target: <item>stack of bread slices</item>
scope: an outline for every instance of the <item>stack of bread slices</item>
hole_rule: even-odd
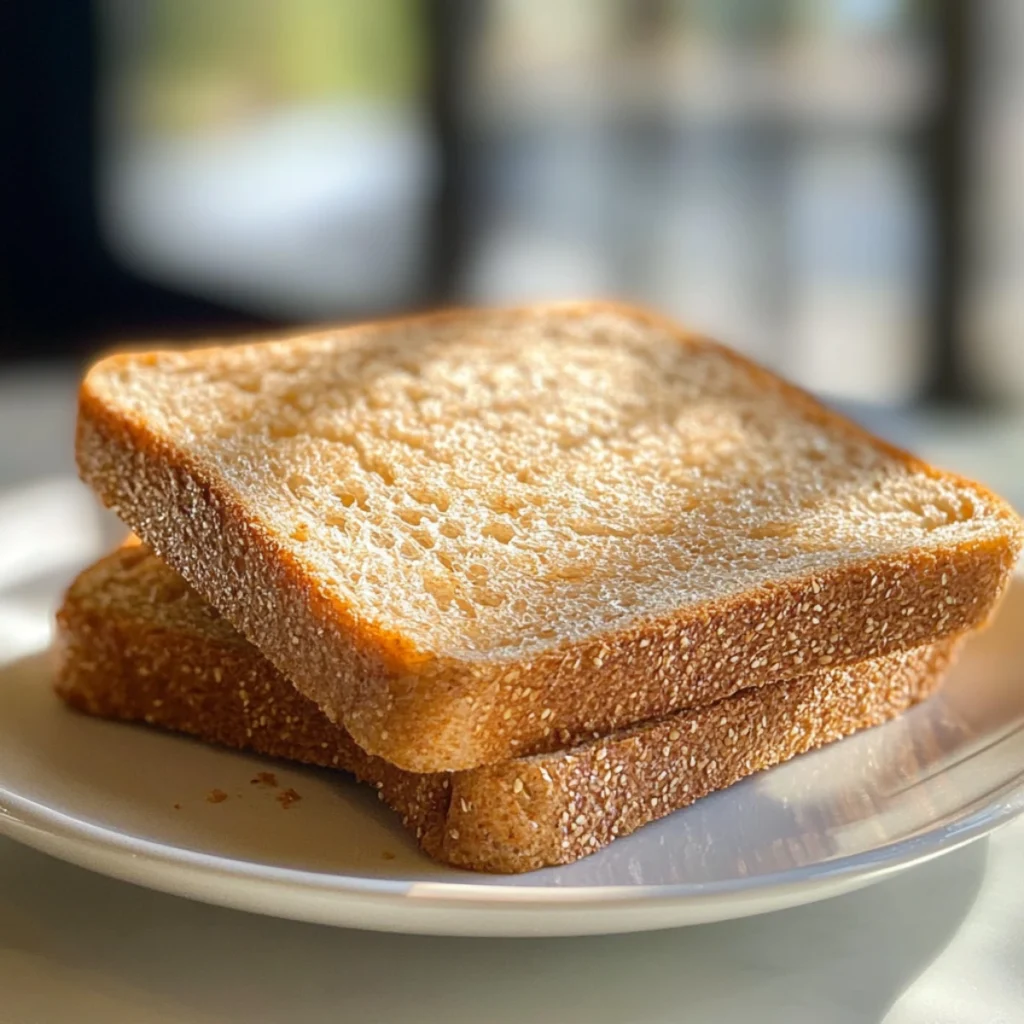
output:
[[[441,314],[253,344],[111,356],[88,372],[81,389],[76,455],[82,477],[140,538],[101,560],[73,582],[62,609],[59,693],[90,714],[144,722],[232,747],[348,771],[376,787],[428,854],[452,865],[495,872],[519,872],[574,860],[745,776],[897,715],[935,690],[963,635],[987,622],[1004,591],[1022,545],[1022,523],[1006,504],[981,486],[937,470],[867,434],[759,366],[650,314],[613,305],[587,304]]]

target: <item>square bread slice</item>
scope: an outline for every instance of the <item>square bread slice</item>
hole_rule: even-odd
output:
[[[455,312],[235,347],[114,355],[95,365],[81,387],[76,456],[82,477],[128,524],[363,748],[411,771],[457,770],[545,751],[758,685],[929,644],[984,623],[1005,587],[1022,542],[1021,522],[1006,503],[976,484],[939,472],[828,411],[804,393],[739,356],[652,315],[612,305],[586,304],[505,311]]]
[[[506,874],[572,862],[643,826],[761,769],[889,719],[932,692],[940,682],[957,642],[953,640],[847,667],[820,669],[795,681],[745,691],[708,706],[679,713],[564,750],[455,773],[411,774],[363,751],[343,728],[332,723],[172,571],[143,546],[119,550],[82,573],[70,588],[58,617],[60,658],[57,692],[71,705],[92,715],[146,723],[230,747],[351,772],[374,787],[432,858],[460,867]]]

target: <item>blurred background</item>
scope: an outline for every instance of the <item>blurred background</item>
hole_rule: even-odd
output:
[[[16,0],[3,6],[5,50],[2,330],[0,373],[83,358],[121,340],[217,337],[452,303],[499,303],[612,295],[650,304],[723,339],[827,396],[897,408],[956,408],[998,419],[1011,442],[1024,417],[1024,7],[1016,0],[759,0],[76,0]]]
[[[74,477],[75,386],[84,363],[104,348],[128,342],[184,343],[445,305],[613,296],[653,305],[771,365],[897,442],[987,483],[1024,510],[1024,7],[1018,0],[235,0],[8,0],[0,5],[0,112],[0,659],[49,642],[54,602],[69,577],[123,530]]]

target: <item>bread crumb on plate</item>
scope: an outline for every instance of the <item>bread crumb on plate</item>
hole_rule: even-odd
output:
[[[288,788],[279,793],[276,798],[284,810],[289,809],[295,803],[302,799],[301,795],[292,788]]]

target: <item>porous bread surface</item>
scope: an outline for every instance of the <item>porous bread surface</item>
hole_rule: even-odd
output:
[[[918,546],[992,535],[995,508],[982,496],[930,475],[861,434],[843,431],[794,405],[789,394],[719,348],[674,336],[613,312],[583,317],[500,318],[364,329],[301,340],[127,360],[90,378],[111,404],[146,415],[154,432],[175,438],[196,459],[215,466],[225,482],[353,612],[435,656],[523,658],[561,641],[575,641],[618,628],[636,618],[735,594],[776,580]]]
[[[919,645],[982,622],[1006,583],[1020,544],[1020,522],[1002,502],[978,486],[937,472],[823,410],[811,399],[733,353],[655,318],[613,306],[588,305],[433,317],[232,348],[113,357],[94,368],[82,386],[78,460],[85,480],[311,698],[350,729],[365,747],[411,769],[462,768],[556,745],[582,730],[605,731],[759,683]]]
[[[646,824],[757,771],[892,717],[929,693],[939,684],[957,642],[951,641],[738,694],[704,708],[684,712],[566,750],[455,773],[412,774],[365,753],[342,727],[333,724],[146,548],[121,549],[84,572],[70,588],[58,617],[61,655],[57,690],[68,703],[92,715],[143,722],[235,748],[348,771],[374,786],[431,856],[452,865],[494,872],[519,872],[575,860]]]

